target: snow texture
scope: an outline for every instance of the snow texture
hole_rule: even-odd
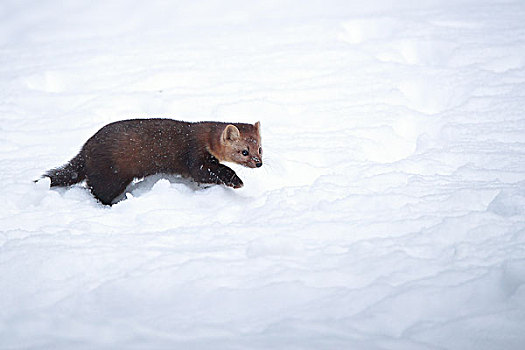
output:
[[[125,349],[524,349],[525,339],[525,7],[524,1],[275,1],[1,1],[0,6],[0,349]],[[50,191],[48,179],[33,183],[43,172],[71,160],[86,139],[108,122],[135,117],[167,117],[192,121],[205,120],[261,122],[265,165],[259,169],[235,168],[246,185],[240,191],[218,186],[199,188],[175,176],[153,176],[132,184],[123,201],[109,208],[98,203],[83,186]]]

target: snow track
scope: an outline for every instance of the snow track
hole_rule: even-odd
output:
[[[525,343],[525,95],[525,5],[518,1],[461,1],[385,2],[311,1],[263,2],[122,2],[69,3],[2,1],[0,13],[0,349],[51,348],[330,349],[521,349]],[[33,183],[45,170],[66,163],[92,134],[109,122],[134,117],[169,117],[182,120],[261,121],[265,164],[261,169],[235,168],[245,185],[240,191],[217,186],[202,189],[176,177],[152,176],[130,186],[127,199],[109,208],[98,204],[84,187],[50,190],[48,180]]]

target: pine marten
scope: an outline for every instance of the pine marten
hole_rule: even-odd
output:
[[[221,184],[235,188],[243,187],[243,182],[231,168],[220,163],[226,161],[253,168],[262,166],[262,152],[260,130],[260,121],[254,124],[210,122],[187,122],[168,119],[133,119],[114,122],[103,127],[87,140],[78,154],[65,165],[48,171],[42,176],[51,178],[51,186],[69,186],[85,180],[92,194],[103,204],[110,205],[123,192],[133,179],[160,173],[181,175],[203,184]]]

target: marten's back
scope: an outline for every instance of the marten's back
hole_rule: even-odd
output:
[[[134,177],[141,177],[160,172],[170,171],[186,175],[187,161],[193,151],[199,148],[199,138],[194,129],[190,127],[191,123],[165,119],[149,119],[143,120],[137,119],[121,121],[109,124],[102,128],[85,143],[82,150],[86,160],[86,166],[90,169],[111,167],[114,172]]]

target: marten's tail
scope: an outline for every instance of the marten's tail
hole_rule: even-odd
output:
[[[49,177],[51,180],[51,187],[58,186],[69,186],[80,182],[85,179],[86,175],[85,170],[85,162],[81,152],[66,164],[60,167],[50,170],[43,175],[43,177]]]

